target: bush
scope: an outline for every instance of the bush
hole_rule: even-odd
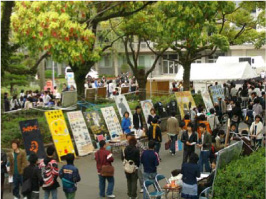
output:
[[[260,199],[265,198],[265,150],[264,148],[256,152],[249,156],[239,158],[241,159],[232,161],[226,168],[217,171],[217,175],[215,180],[214,191],[214,199],[237,199],[244,198]]]
[[[53,74],[52,70],[46,70],[45,73],[45,78],[52,78],[52,74]],[[58,72],[54,71],[54,76],[57,77],[57,73]]]

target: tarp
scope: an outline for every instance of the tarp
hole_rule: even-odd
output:
[[[249,64],[248,62],[241,62],[239,63],[201,63],[193,64],[191,65],[191,69],[190,80],[193,81],[215,81],[234,80],[241,80],[254,78],[258,76],[256,73]],[[184,71],[183,67],[180,67],[178,73],[175,78],[175,80],[183,80],[183,75]]]

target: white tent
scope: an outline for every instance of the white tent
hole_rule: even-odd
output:
[[[249,64],[248,62],[241,62],[239,63],[200,63],[192,64],[191,67],[190,80],[193,81],[198,81],[202,82],[209,81],[216,81],[237,80],[241,80],[254,78],[258,76],[255,71]],[[175,80],[183,80],[183,75],[184,71],[183,67],[180,67],[178,73],[175,78]]]

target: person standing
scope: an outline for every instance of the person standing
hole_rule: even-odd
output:
[[[213,130],[214,132],[214,129],[218,128],[218,127],[220,124],[218,117],[215,115],[215,111],[212,107],[210,110],[210,114],[207,118],[207,120],[210,126],[212,132]]]
[[[148,144],[148,150],[146,150],[142,153],[141,158],[141,163],[142,163],[144,168],[144,172],[143,177],[144,177],[144,181],[149,180],[154,181],[157,174],[157,167],[159,164],[159,158],[158,154],[154,151],[155,143],[153,140],[150,140]],[[144,199],[146,199],[146,192],[144,189]]]
[[[194,124],[190,123],[187,125],[187,129],[182,135],[181,140],[184,144],[183,159],[183,163],[186,163],[189,158],[190,158],[191,154],[195,152],[195,147],[197,140],[197,135],[193,129],[193,125]]]
[[[143,122],[141,114],[141,108],[142,107],[138,106],[135,108],[135,112],[133,116],[133,125],[136,130],[144,130],[143,127]]]
[[[121,124],[123,132],[126,134],[130,133],[131,131],[131,119],[129,117],[129,112],[126,111],[124,114],[124,116]]]
[[[38,156],[34,153],[31,153],[28,159],[30,165],[25,168],[23,174],[23,182],[28,181],[26,180],[30,179],[32,187],[31,188],[31,192],[27,194],[26,193],[26,198],[29,199],[39,199],[39,190],[43,183],[43,180],[41,175],[41,171],[38,167],[37,164],[38,160]]]
[[[58,169],[58,164],[56,160],[53,157],[55,150],[56,149],[52,146],[49,146],[47,149],[46,154],[47,152],[47,157],[43,160],[40,162],[39,167],[42,171],[42,174],[44,182],[43,187],[42,185],[44,192],[44,199],[49,199],[50,194],[52,195],[52,199],[57,199],[57,189],[59,186],[59,182],[58,184],[57,178],[59,174]]]
[[[171,140],[170,153],[172,153],[172,155],[175,155],[175,144],[177,140],[177,137],[179,133],[179,123],[177,119],[178,118],[175,118],[176,113],[174,112],[172,112],[170,118],[168,118],[167,123],[167,131],[169,135]]]
[[[253,109],[255,117],[257,115],[258,115],[262,116],[263,112],[263,109],[261,104],[260,103],[260,99],[258,98],[257,97],[254,101]]]
[[[138,172],[138,168],[140,164],[140,152],[138,148],[136,147],[137,141],[133,136],[129,141],[129,145],[126,147],[124,151],[124,155],[122,159],[124,160],[124,159],[128,161],[131,160],[133,161],[136,167],[136,169],[133,173],[129,173],[125,172],[125,173],[127,180],[128,196],[132,199],[136,199],[137,197],[137,190]]]
[[[8,93],[4,93],[4,111],[6,112],[10,111],[10,103],[8,97]]]
[[[157,123],[160,123],[160,118],[156,113],[155,109],[153,108],[151,108],[150,112],[150,116],[149,114],[147,122],[150,126],[154,118],[156,118],[159,122]]]
[[[250,128],[250,132],[251,136],[254,141],[254,146],[258,145],[260,147],[262,146],[263,132],[263,123],[261,121],[261,117],[258,115],[255,116],[255,120],[252,124]]]
[[[77,185],[75,184],[81,180],[79,173],[79,171],[74,165],[74,160],[75,158],[73,153],[70,153],[66,155],[66,157],[67,165],[64,165],[61,169],[59,173],[59,175],[62,180],[63,187],[63,191],[65,192],[66,199],[73,199],[75,198],[75,194],[77,190]]]
[[[2,148],[1,153],[1,198],[3,198],[4,188],[5,177],[5,173],[7,173],[7,167],[6,169],[7,160],[7,156],[5,152],[4,152]]]
[[[115,198],[115,195],[113,194],[114,184],[114,176],[108,176],[110,177],[103,176],[101,175],[102,167],[105,165],[112,165],[112,163],[114,160],[112,153],[109,152],[111,151],[106,150],[106,146],[107,147],[105,140],[101,140],[99,144],[100,145],[100,149],[95,153],[95,157],[99,180],[100,197],[105,197],[106,194],[107,197],[110,198]],[[107,179],[108,182],[107,193],[105,194],[105,183]]]
[[[20,144],[19,140],[14,140],[11,142],[12,146],[12,151],[9,153],[8,158],[10,163],[10,167],[9,176],[13,176],[13,193],[14,197],[19,199],[20,197],[19,187],[22,186],[23,178],[23,171],[26,166],[27,166],[26,153],[25,151],[19,148],[19,144]]]
[[[232,119],[231,117],[232,123],[234,123],[236,126],[236,133],[240,132],[239,131],[238,132],[240,120],[242,117],[242,113],[241,106],[239,102],[236,102],[235,105],[232,110]]]
[[[162,140],[162,136],[160,127],[158,123],[158,121],[155,117],[152,122],[150,127],[149,128],[147,135],[148,136],[148,140],[153,140],[155,144],[155,146],[154,150],[159,154],[160,149]]]
[[[210,172],[210,166],[209,162],[211,146],[212,142],[212,138],[210,134],[208,133],[206,129],[206,125],[204,123],[200,123],[202,124],[199,124],[199,129],[201,133],[201,144],[197,144],[201,151],[200,150],[200,155],[199,162],[200,172],[203,172],[203,165],[205,165],[205,170],[206,172]]]

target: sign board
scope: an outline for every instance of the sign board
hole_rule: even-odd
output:
[[[177,102],[181,116],[181,119],[183,119],[186,113],[187,114],[188,114],[190,110],[189,111],[189,106],[191,102],[191,108],[194,107],[196,107],[195,103],[190,91],[184,91],[182,92],[176,92],[175,94],[177,101]]]
[[[109,107],[101,108],[101,111],[105,120],[105,122],[109,131],[112,141],[114,139],[119,139],[120,135],[122,135],[123,134],[121,126],[117,116],[113,107],[111,106]]]
[[[79,156],[84,156],[92,152],[93,152],[94,148],[91,141],[90,135],[81,111],[75,111],[71,112],[68,112],[67,114],[70,125],[75,142],[78,152]]]
[[[213,101],[213,103],[218,103],[218,98],[222,98],[222,99],[226,98],[224,96],[224,90],[221,85],[215,85],[217,86],[212,86],[208,89],[210,89],[210,91]]]
[[[212,108],[214,108],[211,98],[208,91],[205,92],[200,94],[202,94],[202,97],[206,108],[208,111]]]
[[[71,105],[76,105],[77,103],[77,91],[64,91],[66,92],[62,92],[62,106],[64,107],[73,106]]]
[[[144,115],[147,126],[149,128],[150,125],[148,123],[148,116],[150,115],[150,111],[152,107],[153,109],[153,104],[151,100],[146,100],[139,102],[141,103],[141,107]]]
[[[119,112],[121,119],[122,119],[124,114],[126,111],[129,112],[129,117],[131,120],[131,124],[133,124],[133,116],[130,109],[126,99],[124,95],[118,95],[120,96],[115,96],[115,99],[114,97],[117,107],[117,108]]]
[[[20,121],[19,123],[22,134],[22,135],[24,142],[25,149],[28,155],[33,152],[37,154],[38,158],[42,159],[45,158],[45,152],[42,138],[38,123],[37,119],[33,119],[33,120]]]
[[[66,155],[69,153],[75,153],[74,147],[68,130],[62,110],[55,110],[51,111],[46,111],[45,114],[46,118],[54,143],[57,153],[59,160],[60,161],[61,161],[61,157]]]

